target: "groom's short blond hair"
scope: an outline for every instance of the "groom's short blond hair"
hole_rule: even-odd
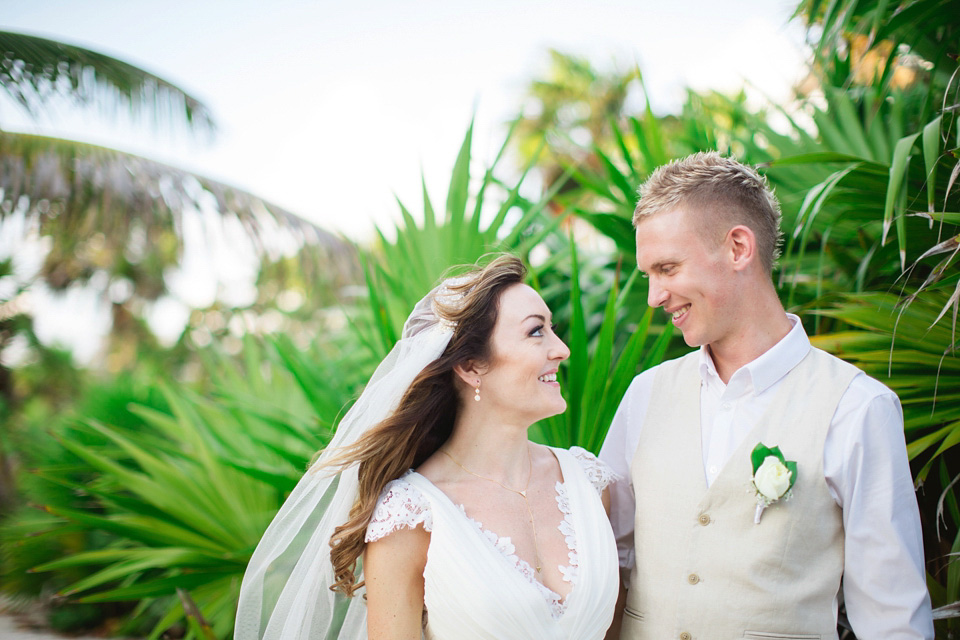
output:
[[[640,198],[633,215],[633,225],[637,228],[649,216],[683,207],[706,236],[721,242],[729,229],[737,225],[748,226],[757,238],[758,254],[764,267],[770,272],[780,254],[781,233],[780,228],[780,206],[766,179],[753,168],[715,152],[700,152],[658,167],[638,190]]]

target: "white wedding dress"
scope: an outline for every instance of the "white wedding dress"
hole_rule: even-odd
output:
[[[577,447],[570,450],[554,449],[564,479],[556,485],[558,508],[565,515],[559,526],[569,548],[569,565],[559,567],[565,579],[574,585],[565,600],[536,580],[533,568],[515,555],[511,541],[484,529],[482,524],[468,517],[462,505],[456,505],[424,476],[412,471],[389,483],[381,494],[365,538],[369,543],[402,528],[422,525],[431,535],[424,574],[426,619],[424,637],[428,640],[583,640],[602,639],[612,619],[618,592],[618,560],[614,537],[598,494],[615,478],[607,466],[585,450]]]

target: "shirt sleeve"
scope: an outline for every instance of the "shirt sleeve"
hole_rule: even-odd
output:
[[[839,404],[825,442],[824,473],[829,489],[843,510],[845,558],[843,588],[848,617],[858,638],[930,639],[934,637],[930,600],[926,585],[922,537],[918,507],[906,451],[901,405],[895,394],[876,380],[862,374],[856,377]]]
[[[616,412],[599,455],[599,459],[606,464],[621,480],[610,485],[610,520],[617,542],[620,566],[625,580],[635,563],[634,538],[635,500],[630,467],[639,440],[640,432],[649,401],[655,369],[650,369],[637,376],[628,388]]]

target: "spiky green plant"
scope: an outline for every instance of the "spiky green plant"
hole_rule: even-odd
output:
[[[336,419],[354,393],[363,374],[358,366],[334,373],[331,352],[303,352],[281,337],[264,348],[248,339],[240,364],[211,354],[206,368],[215,388],[213,397],[199,396],[188,389],[166,386],[163,391],[169,411],[133,407],[146,428],[133,430],[92,420],[79,420],[59,436],[61,446],[85,464],[94,479],[79,483],[50,469],[47,475],[90,497],[93,508],[82,509],[47,504],[46,511],[74,529],[108,532],[113,540],[102,549],[80,551],[35,567],[36,572],[68,572],[83,567],[88,574],[63,589],[62,594],[82,603],[134,601],[133,622],[155,613],[154,605],[159,602],[162,611],[149,636],[154,639],[177,622],[185,621],[189,638],[208,629],[223,639],[231,633],[240,579],[254,547],[279,506],[299,478],[313,454],[327,442]],[[194,603],[202,618],[185,619],[184,603]],[[177,595],[178,589],[187,590],[189,599]]]

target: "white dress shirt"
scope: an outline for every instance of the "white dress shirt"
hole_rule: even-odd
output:
[[[863,373],[856,376],[838,404],[827,434],[823,463],[825,480],[834,499],[842,509],[845,534],[843,592],[849,619],[859,640],[934,638],[929,596],[926,588],[922,538],[918,508],[905,446],[902,412],[897,396],[883,384]],[[706,348],[700,349],[701,401],[701,432],[704,476],[708,487],[713,482],[735,450],[765,412],[785,375],[802,360],[811,346],[797,315],[787,314],[793,328],[780,342],[755,360],[737,370],[724,385]],[[638,375],[630,385],[616,413],[599,456],[622,478],[630,479],[630,467],[646,414],[655,373],[653,368]],[[635,503],[632,482],[622,481],[611,485],[611,519],[618,544],[622,572],[626,578],[634,564],[633,536]]]

